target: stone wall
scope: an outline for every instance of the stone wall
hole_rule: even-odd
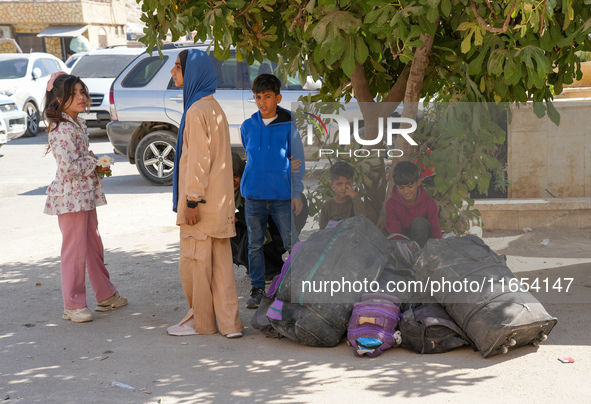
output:
[[[83,19],[82,5],[84,1],[21,1],[17,0],[6,3],[7,2],[0,2],[0,23],[4,25],[11,25],[15,26],[25,25],[60,25],[83,24]]]
[[[12,42],[3,42],[1,43],[0,44],[0,53],[17,53],[17,49]]]
[[[39,33],[49,26],[60,25],[90,25],[85,34],[94,48],[105,46],[126,44],[126,36],[123,28],[127,22],[125,0],[12,0],[10,1],[0,1],[0,25],[8,25],[12,27],[15,33]],[[52,38],[45,38],[46,51],[61,58],[61,45]]]
[[[60,38],[54,37],[46,37],[48,38],[44,38],[46,49],[46,53],[50,53],[58,58],[62,58],[61,46],[61,42]]]
[[[0,0],[0,24],[8,25],[31,24],[65,25],[78,24],[98,24],[123,25],[127,22],[125,0],[12,0],[7,2]]]

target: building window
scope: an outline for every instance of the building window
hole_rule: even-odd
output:
[[[46,52],[45,44],[43,38],[37,37],[36,33],[31,34],[25,33],[20,34],[18,32],[16,35],[16,40],[19,45],[24,53],[37,52]]]

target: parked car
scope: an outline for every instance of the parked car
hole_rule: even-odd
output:
[[[130,163],[136,165],[141,175],[153,184],[168,185],[172,183],[177,131],[183,112],[183,89],[175,86],[170,73],[178,55],[185,47],[176,47],[171,49],[163,49],[163,59],[156,55],[142,54],[123,70],[113,83],[110,93],[110,109],[112,122],[107,125],[107,134],[116,152],[127,156]],[[244,153],[241,143],[239,128],[243,121],[257,111],[251,88],[252,80],[261,73],[272,73],[275,69],[276,65],[267,60],[262,64],[256,61],[250,66],[245,62],[238,62],[233,51],[229,60],[219,61],[211,52],[210,56],[217,74],[218,86],[214,96],[223,108],[229,122],[232,148],[240,153]],[[311,81],[302,88],[298,77],[293,77],[283,84],[282,93],[283,99],[281,105],[288,109],[300,96],[318,92],[321,83]],[[207,44],[195,46],[206,51]]]
[[[8,137],[5,122],[4,124],[4,120],[0,119],[0,147],[1,147],[9,141]]]
[[[112,83],[115,78],[126,66],[140,54],[145,52],[145,47],[116,47],[89,51],[81,55],[72,68],[71,74],[80,77],[88,88],[91,104],[89,112],[81,113],[79,116],[85,119],[88,127],[99,127],[104,129],[110,121],[108,94]]]
[[[71,55],[65,62],[66,66],[70,69],[73,69],[74,66],[81,57],[87,53],[88,52],[79,52]]]
[[[26,131],[27,114],[19,110],[15,102],[10,98],[4,95],[0,95],[0,121],[4,122],[8,139],[13,139],[22,136]]]
[[[0,93],[11,98],[21,110],[27,114],[27,128],[24,136],[36,136],[40,129],[41,114],[46,90],[46,85],[52,73],[60,71],[68,71],[67,67],[61,60],[50,54],[33,52],[28,54],[22,53],[12,53],[0,54]]]

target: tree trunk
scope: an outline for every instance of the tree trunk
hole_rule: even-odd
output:
[[[420,38],[424,45],[422,47],[415,50],[413,59],[410,70],[404,98],[404,106],[402,116],[411,119],[416,120],[425,71],[429,60],[430,53],[434,40],[433,36],[426,34],[421,34]],[[413,147],[405,140],[401,136],[397,136],[396,143],[396,148],[402,150],[404,154],[400,159],[394,160],[390,172],[385,189],[384,202],[390,197],[394,185],[392,179],[392,173],[397,162],[410,160],[413,152]],[[380,214],[376,225],[382,230],[385,226],[385,202],[381,207]]]
[[[376,103],[371,94],[366,74],[363,66],[356,62],[356,67],[351,79],[355,98],[358,102],[364,121],[364,126],[365,132],[363,137],[367,140],[377,139],[379,131],[378,118],[381,117],[387,118],[395,111],[401,101],[406,87],[407,77],[406,71],[397,79],[390,92],[383,102]],[[384,161],[384,153],[380,153],[382,157],[379,164],[372,167],[370,177],[374,179],[371,187],[366,187],[366,193],[364,201],[365,211],[366,217],[377,224],[384,201],[387,183],[387,178]],[[380,144],[370,147],[377,149],[385,149],[385,144],[383,140]]]

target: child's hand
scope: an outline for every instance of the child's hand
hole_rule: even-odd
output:
[[[296,216],[300,214],[303,208],[303,203],[300,197],[296,197],[298,198],[292,198],[291,201],[292,210]]]
[[[106,176],[108,177],[112,175],[112,172],[110,167],[105,167],[97,166],[96,169],[97,173],[102,176]]]
[[[300,167],[301,167],[301,159],[292,160],[293,156],[290,156],[289,158],[291,162],[291,170],[292,174],[298,172]]]
[[[347,185],[345,189],[345,195],[350,197],[352,198],[357,195],[357,193],[353,188],[351,185]]]
[[[185,211],[185,223],[188,225],[193,226],[197,224],[200,220],[199,209],[198,205],[194,208],[189,208],[187,207]]]

